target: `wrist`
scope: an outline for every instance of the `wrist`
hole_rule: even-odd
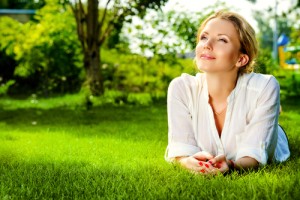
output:
[[[175,157],[175,160],[180,163],[185,160],[186,160],[187,156],[183,156],[181,157]]]
[[[228,164],[229,169],[231,170],[235,169],[235,162],[232,160],[228,160],[227,164]]]

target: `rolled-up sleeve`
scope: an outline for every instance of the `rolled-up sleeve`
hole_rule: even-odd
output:
[[[165,159],[168,161],[172,161],[175,157],[188,156],[192,155],[200,151],[199,147],[197,145],[195,138],[192,122],[192,117],[189,106],[190,106],[189,99],[191,99],[191,92],[181,76],[173,80],[170,84],[168,90],[168,98],[167,102],[168,106],[168,146],[166,152]]]
[[[279,85],[275,78],[271,76],[261,91],[256,94],[260,96],[258,96],[254,113],[250,119],[243,132],[237,135],[236,136],[237,152],[236,156],[236,160],[246,156],[251,157],[257,160],[261,165],[265,165],[267,161],[273,158],[274,153],[277,142],[278,132],[278,119],[280,103],[279,96],[279,92],[280,90]]]

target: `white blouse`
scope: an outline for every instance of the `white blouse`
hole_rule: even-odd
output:
[[[168,145],[165,157],[167,161],[172,161],[174,157],[186,156],[190,156],[200,151],[204,151],[216,156],[218,155],[225,154],[227,159],[234,160],[247,156],[254,158],[263,165],[272,160],[282,162],[289,158],[290,154],[287,138],[285,134],[278,124],[278,119],[280,104],[279,92],[280,90],[279,85],[274,76],[252,73],[239,76],[236,86],[227,99],[228,104],[222,133],[220,138],[216,127],[212,108],[209,103],[209,99],[206,78],[205,74],[199,73],[195,76],[184,74],[176,78],[170,83],[168,91]]]

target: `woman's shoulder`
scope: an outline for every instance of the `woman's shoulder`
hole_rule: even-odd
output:
[[[197,91],[202,82],[204,75],[200,73],[199,73],[195,75],[191,75],[186,73],[182,73],[181,76],[179,76],[175,78],[171,81],[169,86],[169,90],[178,90],[187,92],[188,91],[193,92]]]
[[[260,90],[265,88],[266,87],[279,87],[279,84],[275,77],[272,75],[256,73],[251,73],[247,74],[244,74],[243,76],[245,81],[244,82],[247,86],[251,88],[255,88]]]
[[[191,75],[186,73],[182,73],[181,76],[179,76],[173,79],[170,84],[179,84],[190,85],[194,85],[199,83],[199,80],[201,83],[201,81],[204,77],[202,76],[205,76],[201,73],[199,73],[195,75]]]

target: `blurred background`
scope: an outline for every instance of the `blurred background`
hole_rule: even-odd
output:
[[[161,100],[165,101],[168,84],[175,77],[184,72],[192,74],[197,73],[193,62],[196,34],[201,21],[215,10],[226,9],[241,13],[255,28],[260,46],[256,71],[260,73],[273,74],[279,80],[281,87],[281,99],[298,98],[300,94],[300,77],[299,73],[300,53],[300,0],[257,0],[229,1],[213,0],[209,1],[193,0],[143,0],[122,1],[116,0],[104,0],[99,2],[94,0],[79,1],[55,0],[0,0],[0,97],[24,99],[50,98],[56,96],[73,95],[81,98],[83,104],[88,107],[98,104],[131,104],[148,105]]]

